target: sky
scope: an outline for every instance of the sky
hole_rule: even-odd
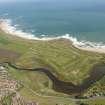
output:
[[[0,2],[18,2],[27,1],[25,2],[29,1],[27,2],[34,1],[54,1],[52,0],[0,0]],[[53,0],[56,1],[72,1],[79,2],[77,1],[82,2],[104,2],[104,0]]]
[[[53,2],[59,3],[62,2],[68,2],[72,4],[72,3],[75,4],[79,4],[77,3],[82,4],[105,4],[105,0],[0,0],[0,4],[2,2],[10,3],[8,2],[46,2],[44,1]]]
[[[25,1],[25,2],[38,1],[42,1],[40,0],[0,0],[0,2],[21,2]]]
[[[0,2],[14,2],[25,1],[30,1],[28,0],[0,0]],[[34,1],[35,0],[33,0],[33,1]]]

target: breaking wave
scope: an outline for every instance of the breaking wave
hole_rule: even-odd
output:
[[[93,48],[98,49],[99,49],[103,50],[101,49],[105,50],[105,46],[102,42],[98,43],[87,41],[81,40],[83,41],[78,41],[78,39],[74,37],[70,36],[70,34],[66,34],[61,36],[55,37],[46,37],[46,35],[42,35],[41,34],[42,38],[39,38],[34,35],[30,33],[23,32],[22,30],[17,30],[16,26],[18,25],[13,26],[15,25],[12,25],[12,21],[9,19],[0,19],[0,29],[6,33],[13,35],[17,35],[16,36],[28,39],[35,40],[41,40],[45,41],[49,40],[53,40],[62,38],[70,40],[74,46],[78,48],[93,49]]]

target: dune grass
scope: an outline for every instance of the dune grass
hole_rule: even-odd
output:
[[[35,72],[19,71],[16,70],[10,67],[8,69],[9,76],[18,81],[23,85],[22,89],[19,91],[18,91],[21,96],[25,98],[24,99],[27,101],[28,100],[35,102],[37,102],[41,105],[52,105],[61,104],[72,105],[76,105],[75,101],[70,98],[70,96],[65,95],[61,93],[56,92],[51,89],[52,83],[47,77],[47,76],[42,73]]]
[[[82,82],[83,79],[87,77],[93,65],[100,61],[101,55],[96,53],[93,53],[82,51],[73,47],[70,41],[66,39],[62,39],[50,41],[43,41],[27,40],[20,38],[16,37],[12,35],[5,34],[1,32],[0,35],[0,39],[2,39],[7,40],[8,44],[6,44],[0,43],[0,48],[8,49],[12,51],[20,53],[22,56],[18,59],[16,59],[16,63],[21,66],[32,68],[35,67],[44,67],[48,68],[57,74],[58,78],[59,78],[66,81],[72,81],[76,84],[78,84]],[[2,58],[1,55],[0,58]],[[8,59],[7,57],[6,60]],[[78,78],[77,76],[78,74]]]
[[[76,84],[79,84],[83,82],[83,80],[89,76],[89,73],[94,64],[100,62],[103,57],[103,54],[94,53],[85,51],[82,51],[74,47],[69,40],[65,39],[54,40],[50,41],[40,41],[30,40],[19,38],[18,37],[6,34],[1,31],[0,32],[0,48],[7,49],[14,52],[18,53],[21,55],[20,57],[13,60],[10,57],[4,58],[1,56],[0,57],[0,62],[8,61],[12,61],[18,65],[19,67],[32,68],[41,67],[48,68],[60,79],[66,81],[72,82]],[[25,86],[27,86],[34,91],[42,95],[47,96],[58,96],[69,97],[65,95],[60,93],[54,92],[51,88],[52,84],[51,82],[45,74],[36,72],[20,71],[22,72],[17,71],[12,68],[9,67],[9,73],[11,76],[12,77],[24,83]],[[67,101],[66,98],[59,98],[61,99],[54,98],[50,98],[46,99],[38,97],[32,94],[32,92],[28,89],[24,87],[20,92],[21,94],[27,98],[28,97],[30,97],[32,99],[40,100],[41,104],[44,105],[54,105],[58,100],[62,102],[69,103],[70,105],[75,105],[73,104],[72,103],[72,101]],[[49,102],[53,99],[54,103]],[[102,82],[103,84],[105,83],[103,82]]]
[[[83,99],[80,103],[82,104],[91,105],[105,105],[105,98],[95,98],[93,99],[89,99],[84,101]]]

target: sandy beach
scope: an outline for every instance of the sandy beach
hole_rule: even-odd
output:
[[[105,53],[105,48],[87,48],[74,46],[77,48],[81,50],[92,52],[101,53],[101,54]]]
[[[86,44],[90,44],[90,46],[84,45],[87,43],[81,42],[80,42],[75,38],[72,37],[68,34],[65,35],[60,37],[51,37],[53,38],[46,37],[40,38],[36,37],[33,35],[29,33],[26,33],[20,30],[17,30],[16,27],[15,27],[11,25],[11,21],[7,20],[0,20],[0,29],[6,33],[12,35],[27,39],[34,40],[42,40],[43,41],[54,40],[64,38],[62,39],[67,39],[73,43],[71,44],[75,45],[73,46],[81,50],[92,52],[101,53],[105,53],[105,45],[98,45],[100,46],[96,45],[91,45],[95,43],[90,42]],[[90,47],[93,46],[95,47]]]

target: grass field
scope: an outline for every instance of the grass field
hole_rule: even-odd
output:
[[[80,102],[88,105],[105,105],[105,98],[100,98],[102,97],[98,98],[91,99],[84,101],[84,100]]]
[[[12,35],[4,34],[1,30],[0,32],[0,48],[9,50],[9,51],[18,53],[22,56],[18,57],[20,58],[12,59],[9,57],[4,58],[3,56],[0,56],[0,62],[7,61],[12,61],[16,63],[19,66],[27,68],[45,67],[50,69],[59,79],[66,81],[72,82],[76,84],[78,84],[82,83],[84,79],[88,77],[92,67],[93,67],[93,65],[101,61],[103,57],[103,55],[101,54],[82,51],[74,47],[69,40],[65,39],[54,40],[50,41],[40,41],[30,40],[19,38],[15,36],[10,36]],[[58,93],[54,91],[51,89],[52,83],[45,74],[36,72],[21,72],[17,71],[12,68],[9,67],[9,74],[14,78],[18,80],[24,84],[25,86],[20,92],[24,97],[34,99],[40,101],[42,105],[50,105],[55,105],[56,101],[58,103],[65,103],[68,105],[75,105],[75,104],[67,95],[60,93]],[[46,98],[35,95],[31,90],[41,95],[42,96],[53,96],[51,97],[46,97]],[[101,81],[103,82],[100,82],[103,86],[104,82],[105,81]],[[51,99],[54,102],[51,104]]]
[[[57,40],[53,41],[30,41],[19,38],[13,36],[3,35],[1,33],[0,38],[0,39],[7,40],[8,44],[0,43],[0,47],[3,48],[8,49],[12,51],[17,52],[23,55],[18,59],[16,59],[16,63],[19,65],[26,67],[46,67],[50,69],[54,72],[57,73],[58,77],[66,81],[72,81],[75,83],[81,83],[83,79],[87,77],[89,72],[94,64],[95,64],[103,57],[99,54],[98,54],[82,51],[78,49],[74,48],[70,42],[70,41],[62,39]],[[77,76],[78,73],[78,78]]]

